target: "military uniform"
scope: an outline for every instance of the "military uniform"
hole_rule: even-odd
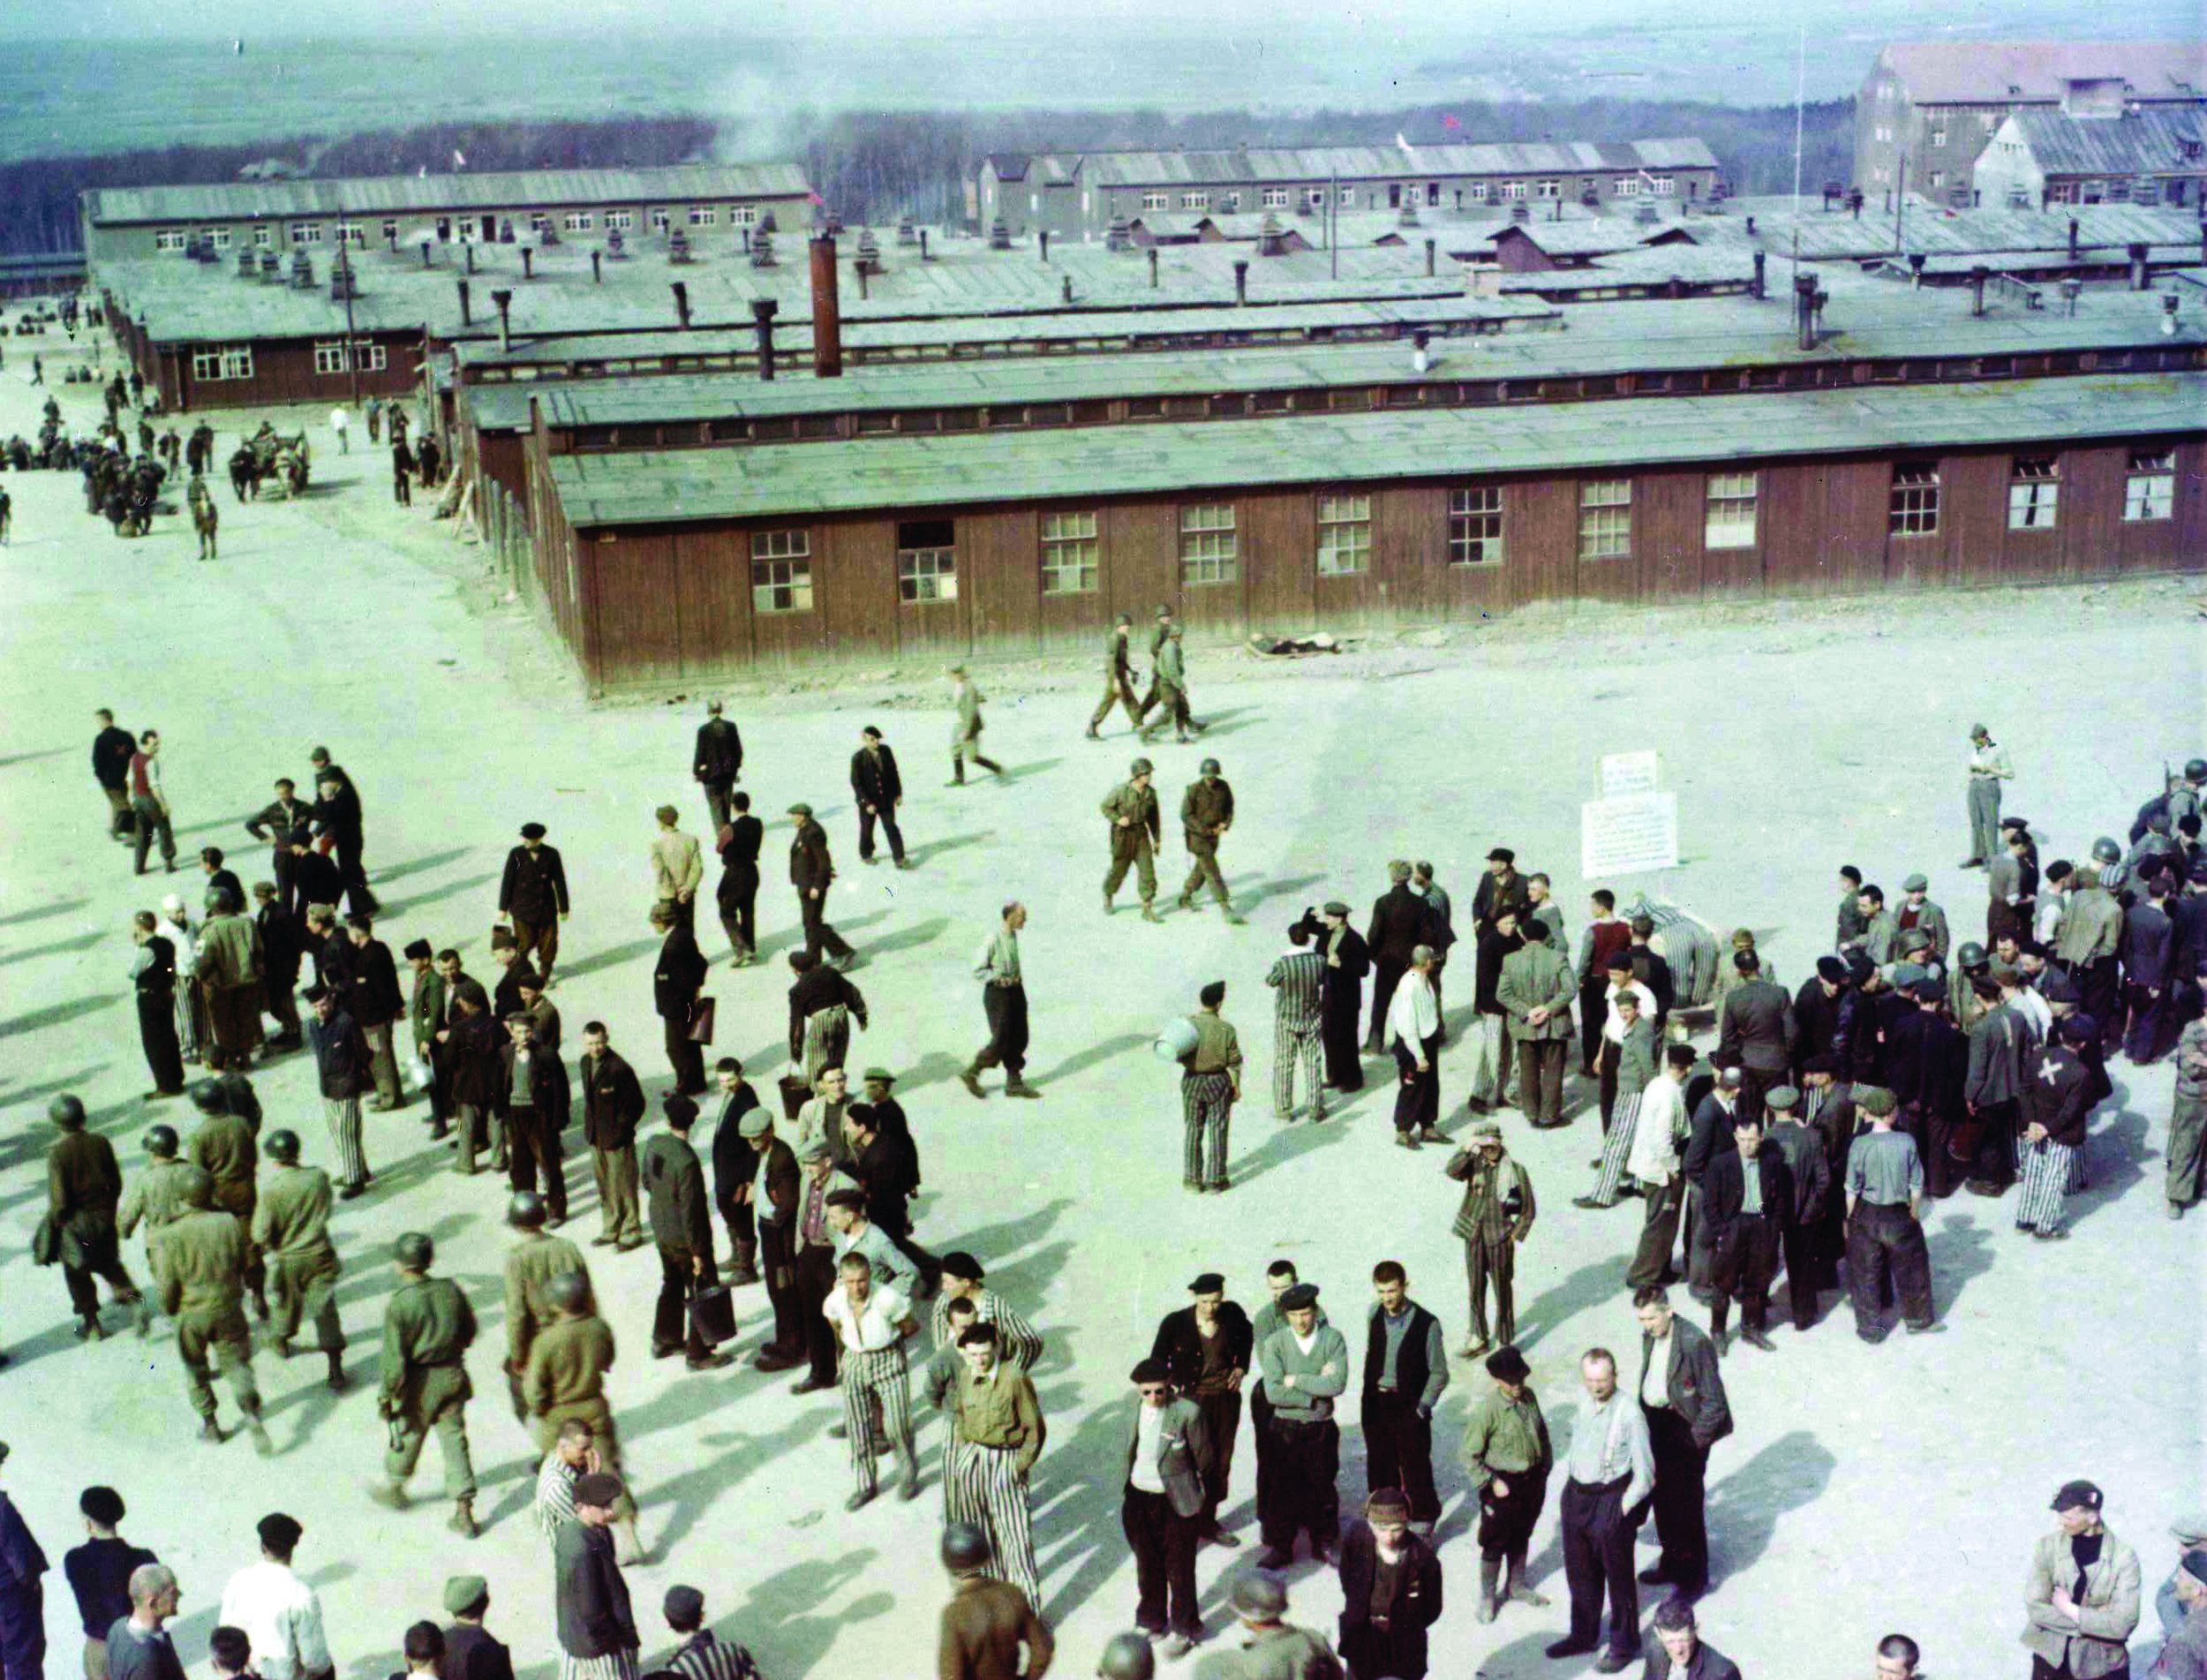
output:
[[[550,1453],[563,1424],[572,1418],[589,1423],[603,1471],[618,1475],[621,1468],[618,1437],[604,1392],[603,1374],[615,1363],[615,1342],[609,1326],[595,1315],[577,1318],[560,1317],[538,1330],[528,1354],[521,1388],[540,1452]],[[636,1509],[625,1485],[616,1509],[616,1520],[633,1521]]]
[[[1489,1341],[1486,1300],[1488,1279],[1492,1280],[1495,1302],[1495,1337],[1506,1345],[1515,1342],[1513,1279],[1516,1246],[1528,1235],[1536,1216],[1535,1193],[1522,1165],[1503,1152],[1490,1164],[1475,1141],[1448,1163],[1447,1171],[1465,1184],[1463,1200],[1451,1228],[1464,1240],[1473,1352],[1483,1349]]]
[[[1161,611],[1157,615],[1149,638],[1149,650],[1152,663],[1150,681],[1135,710],[1137,727],[1153,707],[1158,705],[1162,697],[1156,667],[1163,648],[1170,639],[1171,622],[1169,614]]]
[[[303,1318],[312,1318],[320,1352],[335,1355],[346,1346],[335,1300],[342,1270],[328,1232],[333,1190],[328,1175],[320,1169],[279,1163],[265,1180],[252,1217],[252,1238],[262,1252],[274,1300],[270,1332],[280,1352],[298,1331]]]
[[[381,1408],[392,1428],[384,1469],[392,1485],[402,1486],[413,1473],[428,1435],[433,1430],[439,1438],[448,1495],[464,1505],[474,1498],[476,1488],[463,1410],[472,1393],[463,1358],[477,1332],[474,1315],[456,1283],[442,1277],[411,1277],[403,1282],[386,1307],[380,1362]]]
[[[1179,637],[1168,633],[1156,648],[1153,689],[1161,714],[1157,721],[1145,726],[1141,734],[1145,740],[1169,721],[1174,726],[1176,741],[1188,741],[1191,730],[1201,734],[1201,727],[1193,719],[1186,699],[1185,655]]]
[[[246,1240],[243,1282],[255,1301],[260,1316],[266,1319],[265,1266],[260,1247],[252,1235],[257,1195],[258,1150],[254,1127],[237,1114],[209,1115],[194,1132],[190,1147],[191,1161],[214,1180],[214,1206],[237,1218]]]
[[[118,1232],[121,1238],[129,1239],[142,1221],[146,1228],[146,1249],[147,1260],[158,1292],[163,1269],[161,1243],[165,1229],[189,1210],[182,1192],[194,1171],[187,1163],[172,1159],[155,1159],[138,1172],[120,1204]]]
[[[1131,869],[1135,870],[1145,914],[1149,912],[1156,893],[1155,848],[1161,836],[1161,815],[1154,787],[1138,786],[1131,780],[1113,789],[1101,805],[1102,813],[1112,825],[1110,832],[1111,865],[1103,885],[1107,913],[1113,895]]]
[[[210,1357],[229,1382],[240,1411],[257,1424],[260,1405],[252,1368],[251,1336],[242,1307],[244,1270],[248,1241],[236,1217],[215,1208],[201,1208],[188,1211],[166,1229],[162,1242],[165,1274],[161,1281],[162,1308],[177,1323],[178,1356],[185,1367],[191,1403],[207,1425],[215,1424],[216,1405],[209,1366]]]
[[[97,1327],[98,1302],[94,1277],[107,1280],[118,1303],[135,1304],[142,1299],[119,1257],[116,1217],[122,1194],[122,1178],[111,1144],[99,1134],[79,1130],[64,1134],[49,1153],[49,1217],[64,1239],[63,1268],[73,1312],[91,1328]],[[66,1256],[72,1240],[78,1257],[74,1263]]]
[[[504,1316],[508,1337],[507,1373],[517,1414],[525,1416],[524,1383],[536,1337],[554,1324],[558,1317],[548,1299],[547,1286],[554,1277],[576,1272],[589,1279],[587,1265],[578,1248],[569,1240],[538,1231],[527,1234],[508,1252],[504,1267]]]
[[[1098,738],[1100,725],[1108,717],[1114,704],[1123,705],[1133,728],[1140,730],[1141,713],[1133,691],[1128,637],[1116,627],[1107,637],[1105,650],[1105,688],[1102,700],[1091,718],[1087,733],[1090,738]]]
[[[1219,839],[1234,820],[1234,802],[1232,787],[1221,777],[1209,776],[1190,783],[1185,792],[1180,810],[1185,842],[1194,863],[1179,900],[1182,908],[1192,908],[1194,893],[1206,882],[1218,904],[1232,915],[1229,893],[1216,862]]]
[[[980,741],[983,727],[980,707],[983,697],[969,680],[959,680],[953,696],[954,714],[950,745],[953,759],[953,784],[962,785],[965,779],[965,760],[969,757],[976,766],[1000,777],[1004,772],[1000,765],[981,754]]]

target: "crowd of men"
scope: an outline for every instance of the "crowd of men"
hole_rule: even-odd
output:
[[[1909,873],[1894,896],[1847,868],[1830,951],[1789,991],[1742,930],[1704,989],[1673,968],[1688,934],[1671,912],[1595,892],[1575,945],[1547,878],[1494,848],[1461,923],[1430,863],[1397,861],[1360,932],[1343,900],[1303,913],[1262,976],[1274,996],[1273,1118],[1321,1126],[1384,1056],[1395,1069],[1395,1145],[1443,1142],[1444,975],[1457,969],[1471,1123],[1448,1159],[1469,1302],[1458,1360],[1483,1360],[1484,1388],[1451,1448],[1433,1428],[1452,1373],[1443,1323],[1393,1258],[1372,1266],[1360,1351],[1292,1262],[1272,1261],[1251,1305],[1206,1270],[1126,1379],[1120,1525],[1136,1568],[1135,1640],[1114,1641],[1099,1673],[1144,1674],[1207,1638],[1194,1583],[1196,1549],[1241,1544],[1224,1521],[1247,1397],[1260,1554],[1231,1590],[1242,1639],[1218,1672],[1422,1680],[1444,1602],[1435,1450],[1451,1452],[1477,1505],[1478,1623],[1548,1608],[1528,1571],[1530,1535],[1551,1497],[1560,1509],[1568,1630],[1547,1654],[1709,1680],[1738,1670],[1699,1640],[1693,1606],[1712,1586],[1706,1476],[1733,1422],[1734,1341],[1769,1354],[1775,1282],[1797,1336],[1842,1284],[1864,1340],[1941,1329],[1922,1219],[1947,1194],[2010,1197],[2017,1232],[2061,1240],[2111,1058],[2179,1062],[2164,1192],[2172,1218],[2199,1200],[2207,1094],[2207,861],[2198,844],[2207,762],[2191,760],[2118,840],[2041,867],[2029,822],[1998,811],[2006,755],[1979,730],[1969,770],[1974,866],[1986,866],[1984,941]],[[271,1452],[252,1367],[311,1328],[332,1390],[344,1391],[336,1205],[373,1190],[364,1114],[415,1107],[458,1173],[505,1176],[505,1386],[538,1464],[536,1513],[553,1552],[563,1680],[634,1680],[642,1644],[621,1571],[645,1555],[606,1383],[615,1350],[583,1250],[564,1236],[574,1085],[554,984],[569,882],[544,824],[524,824],[501,873],[486,976],[418,937],[396,958],[379,933],[358,787],[318,748],[307,801],[288,777],[245,827],[271,849],[252,914],[221,848],[203,849],[204,917],[176,900],[135,917],[133,975],[152,1101],[189,1093],[196,1129],[155,1124],[129,1179],[74,1096],[57,1097],[41,1258],[62,1267],[80,1337],[105,1335],[101,1283],[142,1337],[166,1315],[203,1439],[222,1442],[218,1375],[257,1450]],[[854,1512],[879,1497],[885,1454],[903,1501],[923,1491],[913,1377],[941,1426],[945,1676],[1040,1674],[1052,1658],[1028,1488],[1051,1430],[1031,1376],[1050,1342],[969,1253],[930,1254],[913,1230],[922,1157],[892,1069],[870,1066],[850,1092],[851,1038],[871,1017],[826,908],[835,874],[826,831],[804,802],[787,807],[799,946],[788,954],[788,1071],[762,1096],[735,1058],[704,1058],[715,1028],[697,919],[705,849],[668,805],[642,853],[668,1075],[654,1129],[642,1076],[589,1020],[576,1070],[606,1262],[651,1243],[661,1266],[650,1352],[702,1375],[728,1364],[735,1290],[761,1288],[774,1330],[754,1365],[837,1396]],[[1513,1274],[1538,1204],[1501,1122],[1511,1104],[1533,1130],[1594,1119],[1601,1141],[1583,1209],[1641,1203],[1641,1233],[1616,1286],[1640,1333],[1639,1360],[1586,1349],[1578,1418],[1560,1464],[1518,1341]],[[453,1533],[479,1533],[469,1414],[474,1309],[418,1230],[392,1247],[374,1405],[389,1434],[375,1499],[397,1510],[434,1435]],[[2061,1526],[2033,1556],[2028,1640],[2040,1675],[2090,1680],[2125,1671],[2142,1565],[2100,1523],[2101,1490],[2080,1480],[2055,1497]],[[1159,1042],[1179,1062],[1187,1192],[1227,1193],[1244,1058],[1221,980]],[[714,899],[735,965],[755,961],[762,821],[750,814],[741,735],[714,704],[692,753],[722,871]],[[262,1522],[263,1564],[214,1642],[220,1671],[279,1680],[327,1670],[328,1652],[267,1607],[298,1601],[297,1523]],[[171,1673],[160,1633],[177,1586],[153,1559],[102,1553],[104,1597],[79,1604],[112,1673]],[[157,730],[123,730],[103,712],[92,757],[110,834],[177,867]],[[1000,1066],[1007,1095],[1032,1097],[1019,902],[1007,902],[974,965],[990,1038],[960,1076],[970,1096]],[[1110,792],[1105,911],[1131,870],[1152,921],[1162,820],[1151,764]],[[292,1049],[313,1056],[330,1150],[318,1167],[289,1126],[264,1134],[250,1069]],[[862,859],[906,862],[894,752],[869,727],[851,763]],[[1188,881],[1237,921],[1216,855],[1235,808],[1216,759],[1181,795]],[[407,1631],[409,1670],[453,1677],[456,1646],[491,1663],[479,1581],[460,1576],[447,1593],[454,1625]],[[2170,1581],[2166,1674],[2207,1672],[2207,1556],[2191,1548]],[[0,1510],[0,1648],[27,1648],[43,1557]],[[677,1587],[665,1604],[678,1674],[728,1680],[751,1661],[704,1631],[699,1596]],[[1284,1620],[1297,1548],[1338,1572],[1345,1606],[1330,1639]],[[1366,1492],[1342,1521],[1342,1399],[1356,1385]],[[953,781],[978,754],[980,695],[953,672]],[[114,1541],[121,1500],[93,1488],[84,1510],[94,1542]],[[1141,731],[1119,627],[1106,695]],[[1879,1675],[1909,1680],[1918,1647],[1901,1634],[1878,1647]],[[1187,727],[1184,679],[1164,657],[1152,689]],[[121,1248],[143,1226],[151,1292],[139,1290]],[[1652,1517],[1661,1555],[1637,1570],[1636,1536]],[[1638,1588],[1665,1588],[1645,1639]]]

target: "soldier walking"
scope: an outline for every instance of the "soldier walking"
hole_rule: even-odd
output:
[[[983,985],[983,1003],[991,1038],[960,1075],[962,1084],[976,1098],[985,1096],[979,1082],[982,1072],[1000,1065],[1006,1068],[1006,1096],[1032,1099],[1041,1096],[1022,1075],[1029,1041],[1028,1001],[1024,987],[1018,934],[1029,919],[1026,906],[1015,900],[1004,905],[1000,924],[980,952],[975,972]]]
[[[1184,1188],[1200,1193],[1222,1194],[1231,1187],[1226,1171],[1232,1104],[1239,1100],[1242,1058],[1234,1028],[1219,1013],[1227,989],[1223,980],[1206,983],[1199,995],[1200,1011],[1186,1018],[1195,1040],[1179,1058],[1184,1071],[1181,1082],[1184,1119]]]
[[[1233,908],[1217,863],[1218,842],[1233,821],[1234,803],[1232,787],[1222,777],[1218,760],[1207,757],[1201,763],[1199,779],[1186,788],[1180,810],[1185,842],[1194,863],[1178,902],[1182,909],[1194,909],[1194,894],[1206,881],[1229,923],[1239,925],[1245,921]]]
[[[200,1439],[217,1444],[222,1440],[209,1366],[210,1357],[229,1382],[257,1451],[263,1457],[274,1455],[274,1444],[260,1420],[260,1400],[253,1375],[252,1337],[242,1307],[247,1240],[236,1217],[215,1206],[213,1180],[200,1169],[188,1169],[193,1176],[182,1181],[182,1196],[188,1211],[164,1230],[162,1239],[162,1276],[160,1281],[162,1309],[177,1324],[178,1355],[186,1373],[188,1395],[202,1420]]]
[[[1154,685],[1161,716],[1142,727],[1140,737],[1146,742],[1170,720],[1175,730],[1175,742],[1185,742],[1203,732],[1203,726],[1193,718],[1188,706],[1182,627],[1172,623],[1156,651]]]
[[[510,1196],[506,1222],[518,1234],[515,1245],[508,1250],[503,1268],[504,1313],[508,1345],[504,1368],[516,1417],[525,1422],[528,1415],[523,1384],[538,1335],[554,1320],[550,1285],[568,1275],[581,1277],[587,1296],[590,1279],[585,1261],[572,1241],[546,1232],[547,1209],[544,1200],[532,1191],[520,1191]]]
[[[1108,717],[1114,704],[1122,706],[1128,716],[1131,728],[1139,732],[1142,715],[1133,691],[1130,645],[1132,620],[1129,614],[1121,612],[1107,637],[1104,652],[1105,688],[1103,698],[1090,719],[1086,731],[1087,739],[1100,740],[1100,724]]]
[[[578,1269],[555,1274],[545,1284],[545,1296],[554,1317],[534,1336],[521,1382],[524,1401],[540,1452],[549,1455],[569,1419],[579,1419],[589,1426],[601,1471],[618,1475],[621,1471],[619,1442],[604,1390],[604,1375],[615,1361],[615,1342],[610,1327],[595,1312],[588,1275]],[[636,1506],[624,1480],[610,1524],[623,1541],[619,1562],[631,1565],[643,1561],[644,1551],[637,1535]]]
[[[969,757],[975,765],[999,777],[1005,773],[1001,765],[983,755],[979,745],[983,726],[980,707],[983,697],[973,683],[964,665],[952,667],[948,674],[953,682],[953,723],[951,739],[953,776],[950,786],[962,786],[965,781],[965,761]]]
[[[438,1435],[447,1491],[455,1507],[447,1526],[466,1539],[479,1534],[472,1507],[477,1490],[463,1410],[472,1393],[463,1360],[478,1330],[473,1314],[459,1287],[448,1278],[429,1277],[435,1247],[427,1234],[409,1232],[397,1239],[392,1251],[400,1284],[387,1306],[383,1330],[379,1412],[390,1426],[383,1480],[368,1489],[376,1502],[392,1510],[406,1509],[406,1488],[430,1432]]]
[[[1464,1241],[1469,1302],[1470,1333],[1459,1356],[1475,1358],[1496,1341],[1506,1347],[1515,1344],[1513,1279],[1515,1247],[1529,1235],[1538,1209],[1533,1187],[1522,1164],[1506,1154],[1499,1124],[1484,1119],[1473,1126],[1467,1144],[1446,1164],[1446,1173],[1465,1184],[1465,1194],[1451,1229]],[[1489,1337],[1486,1300],[1489,1278],[1493,1284],[1495,1308],[1495,1336]]]
[[[1155,850],[1161,836],[1161,817],[1157,798],[1150,782],[1155,770],[1147,757],[1133,760],[1128,780],[1114,788],[1102,803],[1102,814],[1111,822],[1111,865],[1103,885],[1104,914],[1111,914],[1113,896],[1131,868],[1136,870],[1144,920],[1161,921],[1154,908],[1156,887]]]
[[[262,1181],[252,1216],[252,1238],[262,1252],[274,1306],[269,1330],[270,1345],[280,1359],[292,1357],[291,1341],[304,1320],[311,1320],[328,1367],[327,1385],[335,1393],[347,1387],[343,1356],[346,1343],[335,1300],[342,1270],[328,1233],[333,1187],[326,1171],[299,1165],[300,1141],[296,1133],[283,1128],[269,1134],[263,1148],[273,1167]]]
[[[102,1136],[87,1130],[87,1113],[79,1098],[64,1093],[49,1104],[49,1119],[62,1134],[48,1155],[49,1218],[61,1250],[61,1262],[72,1309],[79,1318],[78,1339],[98,1340],[102,1335],[94,1277],[106,1279],[118,1304],[135,1307],[141,1336],[149,1329],[150,1313],[119,1256],[116,1215],[122,1198],[122,1176],[111,1144]]]
[[[522,844],[508,851],[500,889],[497,921],[501,925],[510,923],[519,961],[533,961],[543,990],[551,989],[559,947],[559,924],[568,919],[571,905],[562,860],[558,849],[545,845],[546,825],[531,821],[519,830]]]

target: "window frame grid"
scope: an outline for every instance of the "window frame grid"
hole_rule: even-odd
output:
[[[1371,570],[1373,499],[1368,492],[1343,491],[1322,493],[1315,501],[1316,538],[1314,561],[1320,577],[1348,577],[1364,576]]]
[[[1506,557],[1503,489],[1500,485],[1460,486],[1449,490],[1447,533],[1450,566],[1473,569],[1503,565]],[[1493,522],[1491,537],[1483,528],[1488,521]],[[1472,498],[1480,498],[1480,505],[1469,505]]]
[[[1079,509],[1044,513],[1040,521],[1040,569],[1041,591],[1046,598],[1097,593],[1100,584],[1100,520],[1096,509]],[[1069,586],[1063,581],[1069,572],[1074,580]],[[1063,522],[1073,522],[1073,528],[1066,530]]]

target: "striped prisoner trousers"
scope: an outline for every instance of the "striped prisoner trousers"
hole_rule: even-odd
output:
[[[579,1657],[562,1652],[558,1680],[637,1680],[637,1652],[634,1649],[623,1649],[595,1657]]]
[[[361,1100],[358,1096],[342,1098],[323,1097],[324,1117],[336,1160],[336,1179],[340,1187],[360,1183],[370,1176],[365,1155]]]
[[[1232,1081],[1224,1072],[1185,1075],[1182,1081],[1184,1115],[1184,1184],[1193,1187],[1224,1187],[1228,1184],[1225,1169],[1231,1109]]]
[[[1605,1206],[1614,1204],[1619,1198],[1626,1172],[1626,1164],[1631,1147],[1641,1096],[1637,1093],[1618,1097],[1614,1109],[1611,1127],[1605,1141],[1599,1178],[1593,1194],[1595,1201]]]
[[[1027,1484],[1017,1472],[1015,1449],[988,1447],[960,1442],[945,1493],[945,1520],[975,1524],[987,1536],[994,1561],[993,1576],[1021,1589],[1039,1615],[1042,1600],[1034,1547]]]
[[[1326,1115],[1322,1060],[1322,1048],[1320,1023],[1314,1019],[1303,1026],[1277,1017],[1273,1069],[1274,1112],[1282,1119],[1290,1118],[1293,1113],[1296,1066],[1299,1058],[1306,1085],[1311,1096],[1311,1119],[1322,1120]]]
[[[878,1398],[885,1431],[900,1465],[909,1467],[915,1462],[906,1352],[902,1342],[884,1349],[856,1352],[846,1345],[841,1352],[840,1383],[845,1409],[845,1423],[856,1491],[871,1495],[878,1489],[870,1411],[871,1398]]]
[[[2017,1230],[2050,1232],[2060,1230],[2077,1149],[2048,1140],[2039,1144],[2021,1145],[2021,1193],[2015,1220]]]
[[[850,1026],[847,1007],[835,1004],[815,1012],[806,1018],[803,1044],[807,1083],[816,1085],[823,1070],[845,1065],[850,1037]]]

